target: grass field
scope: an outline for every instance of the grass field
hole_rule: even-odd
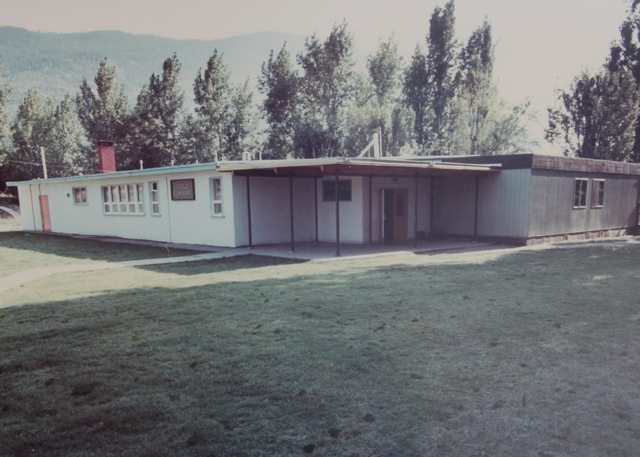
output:
[[[599,243],[538,250],[495,251],[474,254],[398,255],[361,259],[302,263],[252,256],[204,262],[57,275],[2,293],[0,308],[0,456],[6,456],[478,456],[637,456],[640,445],[640,243]],[[27,237],[16,265],[5,237],[17,235],[0,233],[0,257],[4,274],[39,260],[51,238]],[[89,244],[77,253],[68,239],[68,258],[79,258],[89,249],[92,261],[114,257],[112,245]]]

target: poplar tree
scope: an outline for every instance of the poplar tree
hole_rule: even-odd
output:
[[[301,109],[301,120],[297,123],[295,131],[295,147],[302,157],[318,157],[344,155],[344,140],[347,127],[344,121],[345,113],[353,93],[353,36],[348,32],[346,21],[338,26],[334,26],[331,33],[323,43],[314,35],[306,40],[304,51],[298,55],[297,59],[304,73],[300,79],[299,102]]]
[[[456,123],[458,136],[454,136],[454,150],[472,155],[479,154],[487,154],[491,152],[483,149],[481,143],[487,132],[489,125],[490,114],[495,114],[498,108],[497,91],[493,79],[494,51],[491,28],[490,24],[485,20],[483,24],[473,32],[466,46],[462,49],[459,59],[459,69],[455,79],[456,95]]]
[[[3,166],[6,162],[8,153],[10,132],[9,127],[9,115],[8,117],[7,109],[11,92],[11,88],[9,84],[3,80],[2,67],[0,64],[0,190],[4,189],[5,185],[5,177],[4,179],[5,171]]]
[[[69,94],[65,97],[55,109],[51,124],[51,128],[47,136],[46,153],[50,177],[61,176],[71,176],[80,174],[84,172],[91,172],[87,159],[88,152],[93,152],[95,145],[87,145],[85,130],[79,118],[76,102]]]
[[[94,79],[95,90],[85,78],[80,87],[80,91],[76,98],[79,118],[86,131],[86,135],[94,146],[101,140],[110,140],[115,142],[117,148],[122,149],[125,142],[127,120],[130,114],[130,110],[128,100],[124,92],[124,87],[117,83],[115,66],[109,64],[106,58],[101,61],[96,75]],[[124,152],[115,156],[119,166],[123,166],[127,161]],[[97,167],[97,154],[93,154],[89,156],[91,167]]]
[[[419,154],[426,154],[428,132],[427,113],[430,107],[429,73],[427,69],[427,63],[426,56],[418,44],[415,49],[411,62],[404,75],[403,90],[406,105],[413,111],[413,131]]]
[[[227,151],[226,136],[225,131],[231,117],[231,107],[232,103],[231,96],[232,89],[229,71],[223,60],[223,56],[215,49],[204,70],[200,69],[194,83],[195,118],[193,128],[197,139],[195,143],[195,155],[203,160],[210,160],[223,159]]]
[[[224,127],[225,145],[226,143],[225,156],[231,160],[239,160],[245,152],[253,155],[257,149],[257,145],[253,133],[255,132],[257,120],[255,112],[253,108],[253,94],[249,87],[249,80],[234,89],[231,98],[231,102],[230,117]]]
[[[141,159],[145,168],[164,166],[177,162],[181,149],[180,145],[182,122],[184,111],[184,95],[179,86],[179,79],[181,66],[175,53],[164,61],[162,74],[152,74],[148,83],[142,89],[138,97],[133,116],[130,120],[128,127],[128,154],[129,162],[126,168],[137,168]]]
[[[454,78],[458,44],[455,38],[455,8],[453,0],[449,0],[443,8],[436,7],[431,17],[427,39],[427,53],[426,60],[429,78],[430,108],[427,124],[428,133],[427,140],[427,149],[430,153],[443,154],[451,154],[451,149],[449,140],[454,127],[453,107],[455,94]]]
[[[51,99],[43,97],[37,89],[29,89],[19,105],[15,119],[11,126],[11,132],[13,143],[13,147],[7,155],[7,178],[15,180],[27,180],[44,177],[41,160],[41,148],[45,147],[46,152],[49,133],[51,129],[54,110],[54,105]]]
[[[262,112],[268,126],[267,137],[264,147],[264,158],[275,159],[282,159],[293,155],[294,147],[294,129],[297,116],[298,84],[298,78],[297,73],[293,68],[290,55],[286,48],[286,42],[280,50],[277,56],[271,51],[267,62],[263,63],[261,67],[261,73],[258,80],[258,87],[264,98],[262,105]]]
[[[403,66],[402,58],[399,53],[397,45],[391,36],[387,41],[380,41],[376,53],[367,59],[367,67],[369,80],[372,85],[375,94],[373,110],[375,114],[375,118],[371,126],[373,130],[379,129],[382,136],[382,153],[386,155],[395,156],[399,154],[401,148],[408,141],[405,129],[406,122],[403,122],[403,117],[407,120],[407,114],[400,99],[400,89]]]

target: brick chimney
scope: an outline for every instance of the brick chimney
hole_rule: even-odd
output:
[[[99,165],[99,172],[104,173],[111,172],[115,172],[116,170],[114,143],[113,141],[104,141],[100,140],[102,141],[98,141]]]

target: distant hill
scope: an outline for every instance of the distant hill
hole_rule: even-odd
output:
[[[163,61],[175,52],[182,65],[181,74],[181,83],[185,93],[185,102],[191,105],[193,96],[193,82],[199,69],[204,67],[215,49],[224,54],[223,58],[231,73],[234,83],[241,83],[248,77],[255,83],[262,63],[267,60],[271,50],[277,53],[285,42],[293,58],[304,48],[305,36],[289,34],[266,32],[208,41],[194,40],[179,40],[146,35],[137,35],[114,31],[102,31],[66,34],[33,32],[16,27],[0,27],[0,59],[3,69],[3,76],[13,87],[11,108],[18,106],[28,88],[37,88],[44,94],[53,98],[58,102],[68,93],[76,94],[84,77],[92,83],[98,69],[100,60],[106,57],[110,63],[116,67],[118,82],[123,84],[131,106],[135,104],[136,98],[143,85],[147,83],[151,74],[161,72]]]

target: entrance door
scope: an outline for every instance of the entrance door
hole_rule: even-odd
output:
[[[408,237],[407,231],[408,227],[408,189],[383,189],[381,201],[383,208],[382,239],[386,244],[406,241]]]
[[[40,195],[39,197],[41,217],[42,221],[42,228],[44,232],[51,232],[51,223],[49,206],[48,199],[48,195]]]

